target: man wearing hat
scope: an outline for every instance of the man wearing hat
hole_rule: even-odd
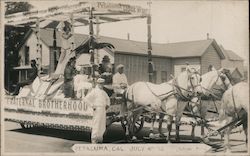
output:
[[[92,121],[93,121],[92,125],[91,140],[92,143],[102,143],[103,139],[103,135],[106,129],[106,110],[110,104],[110,100],[107,94],[103,89],[103,87],[105,80],[101,78],[98,78],[96,83],[97,83],[96,87],[91,90],[91,91],[85,98],[86,103],[92,107],[93,109],[93,117]]]
[[[117,94],[123,94],[123,93],[127,87],[128,85],[127,78],[125,74],[124,73],[124,65],[120,64],[116,67],[117,72],[113,77],[113,84],[114,92]]]
[[[77,73],[76,68],[75,70],[76,58],[74,57],[72,57],[67,64],[64,71],[64,92],[65,98],[74,98],[75,94],[74,93],[74,81],[73,83],[74,77]]]

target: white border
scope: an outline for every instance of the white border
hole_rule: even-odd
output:
[[[24,155],[22,156],[31,155],[50,155],[48,156],[55,155],[61,155],[65,156],[74,155],[74,156],[79,155],[87,155],[85,154],[66,153],[23,153],[5,153],[4,151],[5,147],[4,140],[4,123],[3,112],[4,114],[3,108],[3,104],[1,104],[1,155],[17,155],[19,156]],[[4,96],[2,95],[5,95],[4,90],[4,64],[3,66],[4,60],[4,12],[5,8],[4,7],[4,3],[12,0],[7,0],[3,1],[3,0],[1,2],[1,30],[2,30],[0,34],[1,34],[1,52],[1,64],[2,62],[1,69],[1,74],[2,76],[0,77],[1,85],[0,83],[1,89],[1,101],[3,101]],[[222,153],[204,153],[204,155],[238,155],[236,156],[243,155],[249,155],[249,150],[248,151],[248,153],[232,153],[228,154]],[[154,153],[142,153],[143,156],[148,155],[157,155]],[[170,155],[184,155],[184,154],[172,153],[166,153],[166,155],[172,154]],[[248,119],[248,127],[250,125],[250,121]],[[29,0],[16,0],[19,1],[29,1]],[[249,148],[250,150],[250,146],[248,142],[248,150]],[[248,83],[250,79],[249,75],[248,76]],[[192,155],[197,155],[197,153],[193,153]],[[126,1],[130,1],[132,2],[133,0],[126,0]],[[248,74],[249,74],[249,65],[248,67]],[[103,1],[110,1],[108,0],[100,0]],[[248,141],[250,137],[249,138],[249,132],[248,134]],[[75,1],[81,1],[79,0],[72,0]],[[90,154],[93,155],[95,155],[95,153]],[[88,1],[86,0],[80,0],[83,1]],[[141,1],[139,0],[134,0],[135,1]],[[248,132],[249,131],[250,128],[248,128]],[[30,1],[34,1],[35,0],[31,0]],[[116,1],[120,1],[122,0],[118,0]],[[190,154],[186,154],[185,155],[189,155]],[[143,1],[145,1],[146,0],[141,0]],[[126,153],[123,154],[126,155]],[[52,0],[55,1],[57,0]],[[93,0],[96,1],[98,0]],[[200,0],[196,0],[198,1]]]

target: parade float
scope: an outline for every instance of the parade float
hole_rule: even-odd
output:
[[[3,100],[4,108],[4,117],[6,121],[10,121],[18,123],[24,128],[29,128],[37,126],[60,129],[79,131],[91,131],[93,111],[91,107],[85,102],[84,98],[64,98],[63,88],[64,80],[63,72],[67,63],[72,56],[78,58],[83,54],[89,54],[90,61],[86,63],[91,69],[90,75],[91,81],[87,82],[82,89],[90,90],[95,85],[96,77],[94,67],[98,63],[98,49],[106,48],[116,48],[108,43],[98,43],[98,34],[95,35],[93,28],[94,23],[98,25],[101,23],[112,22],[112,20],[98,22],[99,18],[108,19],[111,17],[120,21],[146,17],[147,10],[138,6],[134,6],[123,4],[109,3],[103,2],[85,3],[79,2],[81,3],[68,6],[54,7],[43,10],[39,10],[8,15],[6,15],[6,25],[18,26],[32,23],[36,23],[30,26],[36,34],[37,56],[36,60],[38,65],[38,70],[41,74],[42,51],[40,44],[40,22],[47,20],[55,21],[60,20],[59,16],[64,17],[64,21],[60,21],[65,28],[66,26],[65,18],[69,24],[67,33],[62,27],[61,31],[54,29],[53,41],[53,47],[56,51],[57,46],[56,37],[57,37],[56,33],[60,33],[61,47],[62,45],[61,53],[58,64],[54,65],[53,61],[50,61],[50,66],[52,70],[46,75],[37,74],[39,75],[32,83],[21,88],[18,95],[14,96],[9,95],[5,95]],[[88,21],[89,28],[89,36],[87,41],[76,41],[83,43],[78,47],[74,47],[74,23],[75,19],[80,17]],[[121,120],[120,111],[122,99],[114,95],[110,97],[111,104],[107,111],[107,126],[111,125],[114,122],[122,122],[122,125],[127,124]],[[141,130],[143,125],[143,121],[142,120],[139,126]],[[53,58],[49,58],[48,59],[53,60]],[[51,57],[55,57],[53,54]]]

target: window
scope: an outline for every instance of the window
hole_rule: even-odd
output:
[[[186,71],[186,67],[182,67],[181,69],[181,73],[182,72]]]
[[[29,61],[30,63],[29,58],[29,46],[25,46],[24,51],[24,61],[25,65],[29,65]]]
[[[153,74],[153,83],[156,83],[157,81],[157,71],[154,71]]]
[[[166,82],[167,80],[167,71],[161,71],[161,82]]]

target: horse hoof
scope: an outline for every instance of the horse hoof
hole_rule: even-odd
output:
[[[137,140],[137,138],[138,137],[134,136],[132,138],[133,142],[135,140]]]
[[[131,140],[130,136],[129,135],[125,135],[126,140]]]
[[[231,150],[228,148],[226,148],[225,153],[231,153]]]
[[[150,133],[149,136],[150,139],[153,139],[155,137],[153,133]]]

